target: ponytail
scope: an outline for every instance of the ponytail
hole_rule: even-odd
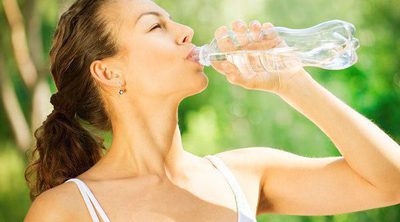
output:
[[[103,138],[92,136],[90,132],[83,128],[75,116],[75,111],[72,109],[66,109],[58,108],[57,103],[53,103],[56,99],[60,100],[61,96],[57,93],[52,96],[52,102],[55,108],[51,114],[47,118],[43,125],[36,130],[34,134],[36,141],[36,147],[29,158],[34,159],[37,154],[39,158],[30,165],[26,170],[25,180],[31,183],[27,175],[35,172],[36,184],[29,184],[32,189],[30,195],[30,199],[33,200],[41,193],[46,190],[61,184],[66,180],[77,176],[89,169],[92,166],[101,158],[101,149],[106,149],[103,145]]]
[[[107,23],[102,16],[98,15],[100,8],[112,1],[106,0],[78,0],[60,17],[53,39],[53,43],[50,53],[51,72],[57,88],[58,92],[52,96],[50,100],[54,107],[53,111],[34,133],[36,144],[29,156],[29,163],[25,171],[25,179],[30,190],[30,197],[32,201],[39,195],[46,190],[61,184],[66,180],[77,176],[88,170],[101,158],[104,147],[102,138],[91,133],[82,126],[83,122],[89,124],[98,130],[107,131],[111,130],[111,122],[99,88],[90,73],[89,68],[93,61],[113,56],[118,52],[110,27],[106,27]]]

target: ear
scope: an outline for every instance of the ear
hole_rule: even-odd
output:
[[[92,62],[90,68],[91,75],[95,78],[95,80],[101,83],[101,85],[106,85],[112,87],[119,87],[120,85],[120,75],[116,75],[116,73],[112,72],[112,70],[109,65],[109,64],[104,63],[106,62],[99,60],[95,60],[97,61]]]

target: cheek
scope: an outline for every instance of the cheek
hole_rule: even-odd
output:
[[[137,87],[142,92],[146,91],[151,94],[169,91],[177,88],[176,85],[181,83],[183,70],[185,61],[181,52],[178,51],[178,46],[174,44],[171,40],[162,42],[152,41],[151,43],[135,44],[131,44],[129,55],[126,62],[128,67],[128,71],[130,76],[131,82],[135,82],[135,88]]]
[[[172,42],[172,40],[164,39],[162,40],[156,40],[144,42],[141,44],[135,45],[132,49],[132,62],[141,72],[145,72],[154,75],[162,75],[162,73],[167,73],[175,71],[180,67],[183,59],[178,50],[178,46]]]

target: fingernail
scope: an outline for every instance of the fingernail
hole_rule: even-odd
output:
[[[252,27],[256,27],[261,26],[260,22],[256,20],[253,20],[251,24],[252,24]]]

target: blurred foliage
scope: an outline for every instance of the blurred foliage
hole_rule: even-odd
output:
[[[193,42],[197,45],[208,43],[212,38],[215,29],[222,25],[229,25],[234,20],[239,18],[247,22],[256,19],[262,22],[270,21],[276,26],[284,26],[292,28],[306,28],[327,20],[340,19],[353,23],[357,28],[356,37],[360,39],[359,62],[346,70],[334,71],[307,68],[314,78],[329,90],[356,110],[370,119],[396,140],[400,142],[400,113],[398,109],[400,105],[400,3],[396,0],[339,0],[335,1],[315,0],[287,0],[283,1],[261,0],[240,1],[236,0],[198,0],[194,1],[180,0],[159,0],[154,1],[168,11],[176,21],[192,27],[195,31]],[[182,102],[179,112],[180,125],[185,149],[202,156],[240,147],[265,146],[283,149],[300,155],[313,157],[336,156],[340,154],[328,137],[310,121],[274,95],[258,91],[251,91],[229,84],[222,75],[210,68],[204,68],[210,80],[208,89],[197,95],[188,98]],[[23,155],[15,149],[2,104],[0,106],[0,221],[22,221],[30,205],[27,188],[23,178],[23,172],[26,162]],[[257,217],[258,221],[276,222],[280,221],[291,222],[362,222],[366,221],[381,222],[393,222],[400,221],[400,206],[382,208],[333,216],[264,215]],[[37,8],[40,12],[43,50],[32,53],[42,53],[47,63],[52,34],[54,31],[62,1],[40,0]],[[30,96],[20,83],[10,43],[9,28],[0,3],[0,21],[1,31],[0,40],[1,52],[4,56],[7,70],[16,86],[16,90],[23,107],[27,107],[24,98]],[[49,74],[49,82],[52,92],[56,90]],[[28,4],[30,0],[20,0],[20,6]],[[112,139],[107,134],[107,144]]]

